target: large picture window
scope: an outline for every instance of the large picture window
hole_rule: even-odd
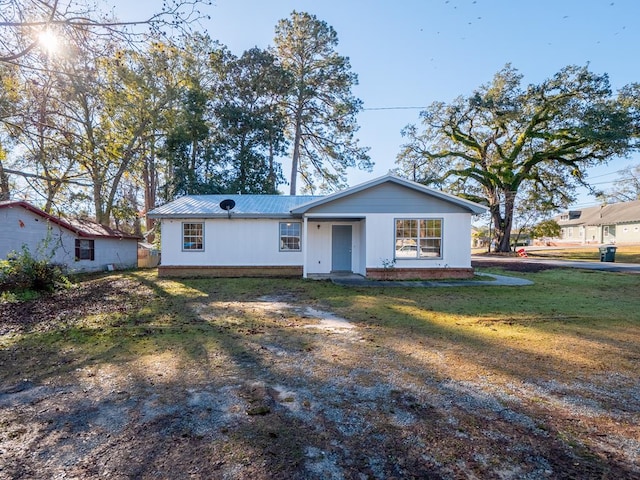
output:
[[[203,235],[204,223],[183,223],[183,251],[204,251]]]
[[[442,219],[396,219],[395,246],[395,257],[398,259],[413,259],[442,258]]]
[[[282,222],[280,225],[280,251],[301,251],[301,223],[297,222]]]
[[[76,261],[83,260],[95,260],[95,245],[94,240],[82,239],[75,239],[75,255]]]

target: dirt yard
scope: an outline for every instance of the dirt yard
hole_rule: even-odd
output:
[[[573,381],[518,376],[518,359],[504,357],[509,373],[499,374],[481,366],[473,372],[460,372],[456,359],[466,352],[437,338],[420,338],[407,331],[391,335],[372,318],[370,323],[354,322],[331,314],[322,303],[293,291],[266,294],[250,292],[237,299],[218,298],[215,290],[204,292],[186,288],[183,295],[171,297],[162,286],[128,277],[94,279],[71,291],[25,304],[0,304],[0,479],[123,479],[127,478],[268,479],[640,479],[640,388],[637,378],[575,374]],[[185,314],[169,323],[150,323],[143,312],[162,301],[164,309],[178,301]]]

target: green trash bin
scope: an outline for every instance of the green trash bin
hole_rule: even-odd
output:
[[[599,247],[600,255],[600,261],[603,262],[615,262],[615,254],[617,247],[609,245],[605,246],[603,246]]]

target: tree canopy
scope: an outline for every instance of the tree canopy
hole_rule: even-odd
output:
[[[88,214],[104,225],[114,224],[141,232],[140,214],[180,195],[215,193],[278,193],[278,187],[287,182],[281,164],[298,131],[299,164],[293,170],[293,192],[298,171],[302,171],[306,189],[326,190],[343,184],[347,167],[371,168],[370,160],[355,138],[356,115],[362,105],[350,92],[357,79],[346,58],[333,51],[338,41],[333,29],[309,14],[296,13],[281,22],[281,48],[265,49],[254,48],[236,56],[206,33],[188,32],[188,21],[201,15],[196,8],[207,0],[174,0],[164,3],[161,11],[142,23],[152,28],[142,37],[128,31],[122,23],[93,8],[65,1],[0,0],[0,111],[0,199],[27,198],[51,214]],[[65,55],[43,51],[34,40],[37,32],[50,27],[65,37]],[[288,47],[301,46],[308,55],[303,60],[309,73],[301,74],[300,65],[285,54]],[[161,27],[178,25],[178,35],[161,35]],[[303,109],[293,109],[292,99],[301,100]],[[306,31],[285,32],[293,25]],[[147,220],[146,231],[153,230],[153,220]]]
[[[402,132],[407,141],[398,157],[399,168],[407,176],[422,183],[435,185],[487,205],[492,218],[497,251],[509,251],[515,204],[519,195],[546,209],[565,207],[573,200],[576,187],[587,183],[584,169],[626,154],[634,147],[635,108],[629,101],[630,95],[614,96],[607,75],[593,73],[587,67],[567,66],[541,84],[522,86],[522,76],[510,64],[495,75],[491,82],[480,87],[468,97],[459,97],[449,104],[437,101],[421,113],[421,126],[409,125]]]
[[[338,41],[335,29],[310,14],[293,11],[289,19],[280,20],[276,28],[274,53],[282,66],[292,76],[293,84],[285,102],[287,129],[292,151],[291,157],[290,194],[296,194],[298,174],[303,181],[307,190],[317,189],[324,191],[344,186],[347,167],[357,167],[369,172],[373,167],[366,148],[359,147],[355,134],[358,129],[356,116],[362,107],[362,102],[353,96],[351,89],[357,82],[357,75],[352,72],[348,57],[341,56],[335,51]]]
[[[0,62],[15,62],[37,50],[51,48],[51,43],[73,39],[95,37],[106,37],[128,42],[143,40],[147,36],[142,33],[133,31],[126,27],[147,26],[153,35],[165,34],[167,29],[176,29],[184,33],[192,23],[205,16],[199,8],[212,3],[208,0],[170,0],[162,2],[160,9],[143,18],[124,21],[111,14],[103,12],[93,7],[69,0],[0,0]]]

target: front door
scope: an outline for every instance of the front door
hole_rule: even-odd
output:
[[[332,271],[346,271],[350,272],[352,269],[352,225],[332,225]]]

